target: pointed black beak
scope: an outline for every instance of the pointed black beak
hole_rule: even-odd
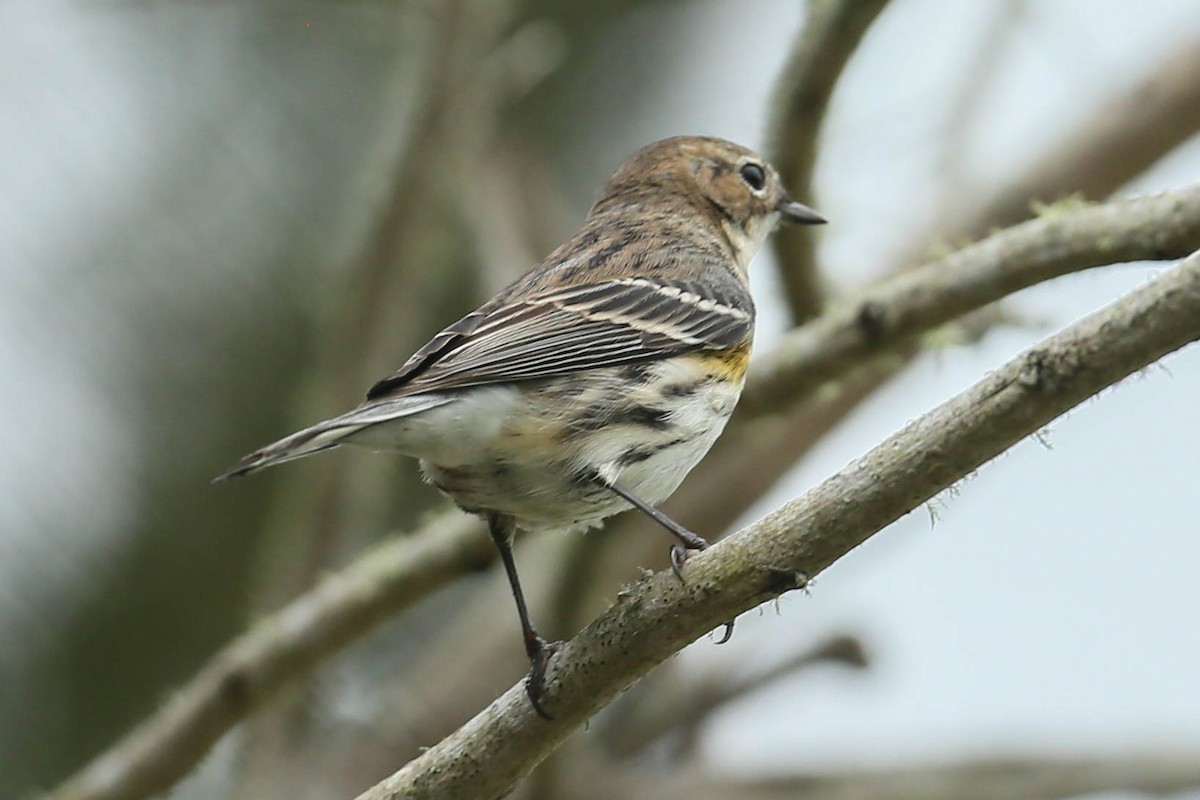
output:
[[[779,212],[783,221],[791,223],[805,225],[824,224],[828,221],[816,211],[800,203],[785,197],[778,207]]]

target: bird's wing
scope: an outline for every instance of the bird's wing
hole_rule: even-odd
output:
[[[416,353],[395,374],[375,384],[368,393],[368,400],[493,383],[527,380],[598,368],[641,362],[701,349],[718,349],[743,343],[751,336],[754,311],[747,292],[735,283],[715,290],[687,281],[630,278],[585,285],[558,287],[477,311],[446,328]]]

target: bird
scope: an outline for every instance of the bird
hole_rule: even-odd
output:
[[[541,262],[475,310],[444,328],[391,374],[371,386],[360,406],[287,436],[244,457],[217,482],[347,444],[417,457],[425,479],[465,511],[483,518],[503,564],[517,610],[530,669],[525,689],[536,714],[551,720],[542,702],[547,666],[561,644],[545,640],[531,622],[511,548],[517,531],[585,530],[622,511],[636,507],[674,535],[670,565],[681,580],[687,553],[707,548],[707,542],[657,509],[713,445],[734,409],[743,386],[754,333],[755,313],[748,276],[749,262],[780,223],[822,224],[823,216],[789,196],[775,167],[754,151],[721,138],[678,135],[649,144],[628,157],[601,189],[580,230]]]

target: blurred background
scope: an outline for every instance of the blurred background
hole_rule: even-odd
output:
[[[340,451],[221,487],[208,481],[256,446],[350,406],[430,336],[540,259],[579,224],[595,192],[624,156],[653,139],[684,133],[718,134],[786,159],[792,142],[780,117],[788,62],[812,8],[797,0],[443,0],[306,1],[64,0],[0,5],[0,459],[0,798],[49,789],[150,713],[231,637],[379,540],[417,530],[445,503],[403,458]],[[1090,402],[835,565],[811,588],[744,617],[729,645],[700,640],[575,738],[521,789],[527,797],[601,797],[597,769],[631,796],[662,797],[702,775],[720,775],[721,796],[900,796],[865,791],[873,775],[919,775],[926,785],[991,797],[1183,792],[1200,778],[1165,780],[1180,763],[1200,763],[1200,586],[1195,494],[1200,465],[1200,350],[1192,347]],[[795,192],[828,216],[815,255],[824,302],[1030,213],[1024,180],[1050,164],[1073,164],[1055,195],[1125,196],[1190,185],[1200,174],[1200,5],[1190,1],[898,0],[860,4],[874,15],[839,80],[821,130],[812,184]],[[231,733],[173,798],[352,797],[467,719],[526,670],[507,590],[495,570],[468,575],[362,639]],[[745,438],[756,466],[694,528],[746,523],[816,483],[913,418],[1056,329],[1149,280],[1161,266],[1130,264],[1064,278],[1014,296],[985,334],[949,330],[903,369],[868,384],[838,410],[780,418],[796,436]],[[622,518],[595,536],[524,541],[517,556],[549,635],[568,637],[667,550],[663,535]],[[791,298],[770,251],[755,262],[760,354],[808,313]],[[1078,763],[1112,768],[1064,789],[1004,788],[1011,773]],[[667,510],[688,522],[688,486]],[[1116,128],[1128,137],[1115,149],[1103,137]]]

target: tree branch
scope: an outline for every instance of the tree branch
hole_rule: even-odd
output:
[[[599,732],[608,752],[618,758],[631,758],[656,740],[670,735],[679,740],[672,743],[672,758],[676,760],[687,757],[694,751],[704,724],[716,712],[737,700],[816,665],[829,664],[862,670],[869,666],[866,649],[856,637],[840,634],[808,646],[776,664],[748,675],[729,675],[728,670],[717,668],[685,681],[655,682],[660,673],[651,674],[637,689],[649,686],[653,689],[636,704],[624,702],[632,698],[633,691],[608,711]]]
[[[126,800],[145,797],[164,791],[185,775],[229,729],[271,698],[292,680],[303,675],[371,627],[466,572],[486,567],[493,559],[493,549],[473,518],[452,512],[435,519],[420,533],[386,542],[360,557],[349,567],[330,576],[218,652],[202,670],[157,713],[82,770],[46,796],[45,800]]]
[[[840,378],[879,355],[912,342],[916,337],[963,315],[1038,283],[1073,272],[1119,262],[1180,258],[1200,247],[1200,185],[1188,189],[1075,209],[1051,207],[1039,218],[1000,232],[944,258],[890,278],[867,290],[856,302],[828,310],[819,319],[790,333],[769,356],[755,363],[738,410],[740,416],[751,417],[769,413]]]
[[[1200,254],[1193,255],[1151,284],[1060,332],[911,424],[807,494],[688,560],[685,584],[666,571],[648,576],[620,593],[615,604],[561,649],[550,667],[544,704],[557,719],[548,723],[533,712],[521,684],[513,687],[458,731],[361,796],[359,800],[406,798],[501,798],[548,753],[591,716],[662,661],[728,619],[803,584],[877,532],[1066,411],[1114,383],[1200,337]]]
[[[812,179],[822,123],[837,81],[868,28],[887,4],[887,0],[819,0],[809,3],[809,13],[776,90],[777,100],[772,106],[781,109],[771,125],[771,151],[784,183],[796,197],[814,203]],[[781,277],[794,323],[805,321],[820,312],[824,295],[816,268],[814,231],[797,227],[780,231],[773,240]]]

